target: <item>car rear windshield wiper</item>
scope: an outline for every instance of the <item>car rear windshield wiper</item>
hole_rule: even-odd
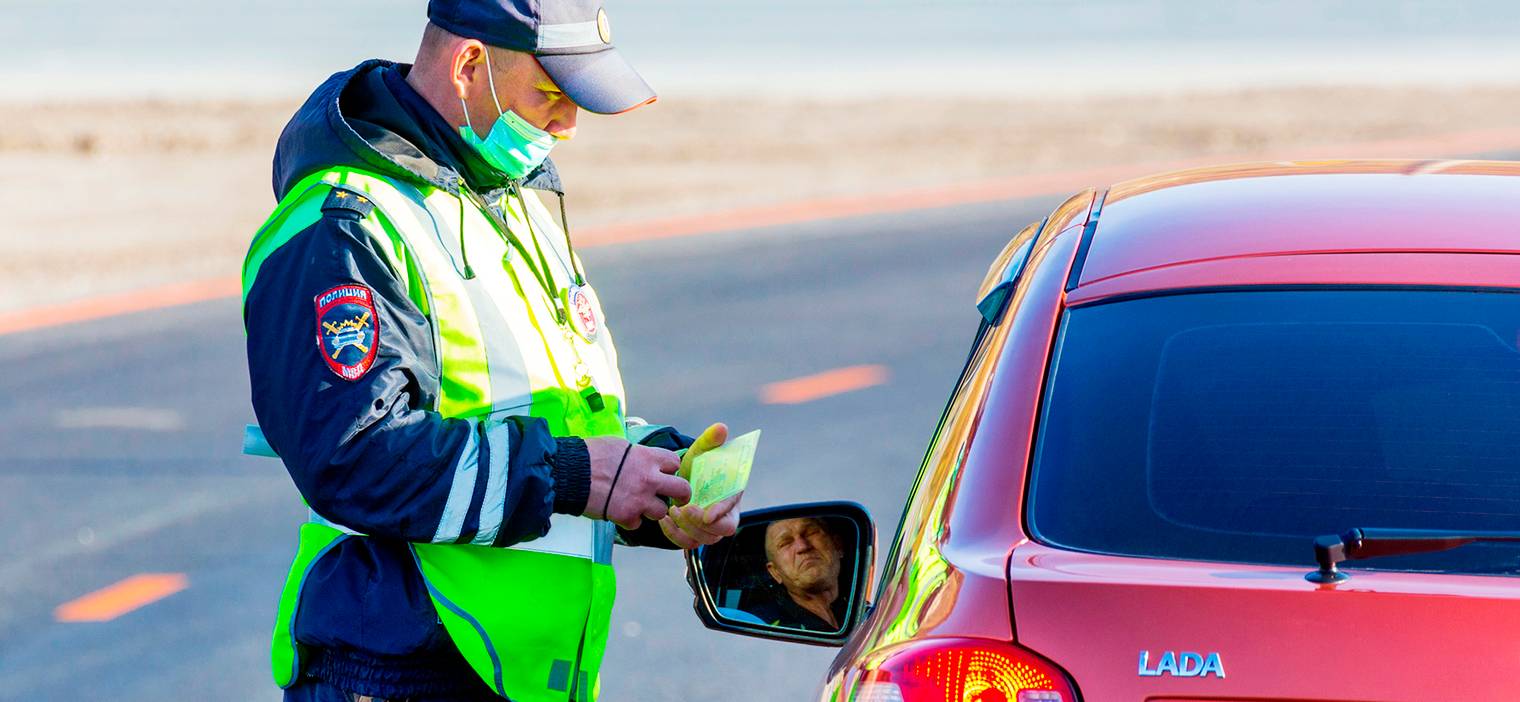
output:
[[[1304,576],[1312,583],[1332,583],[1342,581],[1350,577],[1336,568],[1342,561],[1443,551],[1454,549],[1475,542],[1505,542],[1520,543],[1520,532],[1474,532],[1438,530],[1382,528],[1353,528],[1339,535],[1317,536],[1314,541],[1315,556],[1320,568]]]

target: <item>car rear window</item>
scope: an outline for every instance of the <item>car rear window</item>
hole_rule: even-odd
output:
[[[1505,292],[1313,289],[1185,294],[1127,300],[1071,310],[1065,315],[1044,400],[1029,502],[1030,527],[1041,541],[1073,549],[1138,556],[1313,566],[1312,538],[1361,526],[1520,532],[1520,294]],[[1452,551],[1354,562],[1357,568],[1520,575],[1520,546],[1475,544]]]

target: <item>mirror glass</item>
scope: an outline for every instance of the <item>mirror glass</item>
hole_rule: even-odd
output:
[[[862,537],[857,521],[841,516],[800,516],[743,523],[735,536],[700,550],[701,576],[717,617],[727,623],[831,634],[844,632],[856,616],[854,593],[863,575],[860,568]]]

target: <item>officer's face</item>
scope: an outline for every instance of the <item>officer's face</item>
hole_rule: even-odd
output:
[[[798,591],[815,591],[837,586],[840,568],[841,554],[833,537],[818,520],[809,517],[776,521],[767,526],[765,537],[765,548],[768,558],[767,568],[772,578],[789,590]]]
[[[479,136],[485,137],[498,117],[497,100],[502,110],[513,110],[525,120],[559,138],[568,139],[574,136],[576,129],[577,106],[563,94],[531,54],[481,46],[479,61],[468,66],[470,74],[465,102],[470,112],[470,121]],[[486,77],[485,51],[490,51],[490,68],[496,91],[496,101],[491,98],[491,81]]]

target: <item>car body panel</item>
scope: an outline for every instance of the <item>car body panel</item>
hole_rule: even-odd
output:
[[[1317,586],[1302,577],[1313,569],[1162,560],[1076,553],[1027,542],[1016,549],[1009,565],[1019,642],[1060,663],[1078,682],[1086,700],[1137,700],[1163,696],[1211,699],[1408,701],[1513,699],[1520,689],[1520,589],[1513,578],[1354,571],[1347,582]],[[1163,650],[1219,654],[1225,677],[1139,676],[1139,653],[1149,650],[1151,671]]]
[[[972,357],[931,443],[884,571],[875,608],[834,661],[825,691],[835,691],[852,670],[869,669],[884,649],[905,641],[937,637],[975,637],[1017,643],[1063,667],[1088,701],[1256,702],[1485,700],[1520,699],[1520,587],[1514,578],[1355,571],[1346,583],[1320,587],[1304,580],[1314,560],[1306,542],[1304,568],[1161,560],[1064,551],[1031,540],[1023,518],[1028,472],[1053,346],[1066,308],[1135,296],[1195,289],[1261,286],[1417,286],[1520,289],[1520,168],[1520,164],[1473,161],[1338,161],[1231,165],[1156,176],[1076,194],[1048,217],[999,324],[990,328]],[[1220,653],[1227,677],[1140,676],[1140,651]],[[968,299],[966,324],[978,318]]]
[[[1466,170],[1449,171],[1447,162],[1390,161],[1305,164],[1254,164],[1183,172],[1119,184],[1109,191],[1091,248],[1082,265],[1080,283],[1085,285],[1140,271],[1222,259],[1293,254],[1364,252],[1520,253],[1520,177],[1471,174],[1476,164],[1465,162]]]
[[[1108,298],[1172,290],[1269,285],[1276,286],[1339,285],[1374,286],[1482,287],[1520,289],[1520,255],[1499,254],[1383,253],[1343,253],[1245,257],[1204,261],[1139,271],[1080,286],[1066,296],[1066,305],[1075,307]]]

